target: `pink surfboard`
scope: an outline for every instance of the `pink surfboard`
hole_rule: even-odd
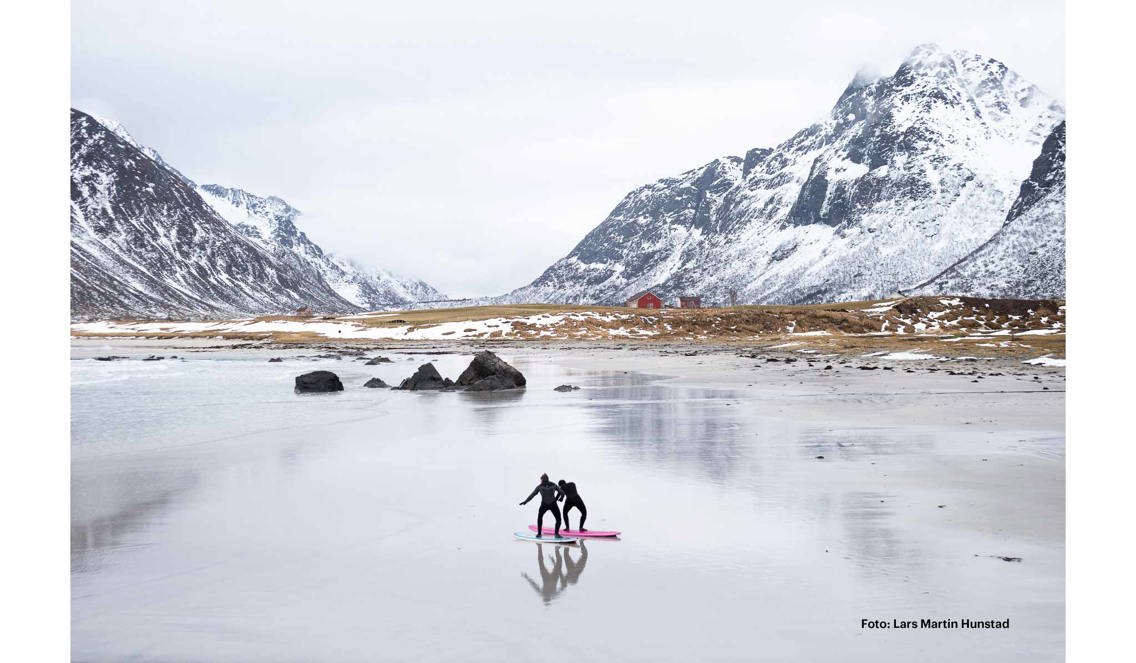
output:
[[[560,534],[566,537],[589,538],[610,538],[617,537],[622,533],[618,531],[602,531],[590,530],[586,531],[566,530],[562,529]],[[543,534],[555,534],[555,528],[543,527]],[[529,525],[529,530],[536,532],[538,527],[535,525]]]

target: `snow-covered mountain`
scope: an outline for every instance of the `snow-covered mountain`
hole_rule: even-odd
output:
[[[326,281],[342,298],[365,310],[374,310],[412,304],[416,302],[446,299],[445,295],[421,280],[374,268],[369,268],[345,258],[326,253],[295,226],[295,221],[302,213],[278,197],[260,197],[238,189],[207,183],[197,189],[203,199],[247,237],[296,269],[310,272]]]
[[[967,294],[990,297],[1033,298],[1057,298],[1065,296],[1065,122],[1057,126],[1044,143],[1028,179],[1022,183],[1019,196],[1012,206],[1003,225],[993,237],[961,260],[915,289],[916,294]]]
[[[497,299],[506,302],[617,303],[638,290],[652,289],[670,299],[687,294],[722,302],[733,289],[739,301],[757,303],[803,303],[877,298],[919,284],[970,254],[999,232],[1044,140],[1065,117],[1058,103],[995,59],[926,44],[917,48],[891,76],[873,79],[857,76],[840,96],[828,116],[775,147],[749,150],[744,157],[724,157],[685,173],[635,189],[565,257],[551,266],[531,284]],[[1033,292],[1027,284],[1018,294]],[[1012,263],[998,269],[1016,270]]]
[[[371,285],[367,298],[360,298],[338,281],[334,283],[301,252],[323,257],[324,253],[291,223],[278,223],[280,234],[259,236],[229,221],[201,196],[204,190],[162,160],[157,153],[138,144],[121,126],[104,122],[72,108],[71,117],[71,317],[211,317],[292,312],[305,305],[324,312],[350,312],[408,302],[419,294],[436,292],[415,279],[388,284],[356,267],[357,281]],[[265,203],[257,211],[292,209],[278,199],[259,199]],[[297,253],[278,251],[290,231]]]
[[[292,311],[306,305],[337,311],[351,307],[326,284],[286,268],[261,248],[245,238],[203,201],[185,178],[84,113],[71,110],[71,317],[183,316],[206,317],[236,314]]]

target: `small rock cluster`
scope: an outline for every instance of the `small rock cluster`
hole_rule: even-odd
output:
[[[443,377],[432,363],[422,364],[414,374],[401,381],[397,387],[391,387],[379,378],[371,378],[362,386],[372,388],[388,388],[414,391],[427,390],[450,391],[491,391],[515,389],[526,386],[526,379],[520,371],[498,357],[493,352],[486,350],[476,354],[470,364],[461,374],[456,381]],[[295,393],[313,393],[343,391],[343,385],[335,374],[329,371],[315,371],[295,377]],[[391,361],[387,358],[380,357],[367,361],[364,365],[374,365]]]

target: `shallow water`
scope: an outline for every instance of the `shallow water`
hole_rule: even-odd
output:
[[[699,387],[660,375],[578,368],[588,363],[570,352],[501,353],[529,377],[528,389],[506,394],[408,393],[360,387],[372,375],[394,384],[427,359],[455,378],[469,356],[388,354],[395,362],[371,367],[352,360],[292,360],[300,352],[146,350],[79,344],[72,363],[72,648],[79,660],[449,660],[500,661],[556,653],[589,660],[1060,661],[1064,642],[1063,512],[1037,514],[1033,490],[1063,493],[1063,486],[1042,485],[1063,468],[1064,436],[1060,431],[1003,430],[996,435],[928,426],[847,427],[830,420],[820,396],[810,417],[783,418],[775,400],[744,389]],[[623,530],[622,540],[559,546],[513,540],[535,517],[536,501],[520,507],[542,472],[576,481],[589,509],[588,528]],[[862,630],[861,619],[1011,619],[1007,631]],[[293,376],[316,368],[337,371],[348,390],[340,394],[294,395]],[[98,362],[95,354],[151,354],[178,354],[181,360]],[[1021,519],[993,518],[994,509],[1014,514],[1020,499]],[[551,388],[567,381],[584,389],[560,394]],[[1025,559],[1013,564],[988,556],[1006,554]],[[976,454],[990,459],[975,471]]]

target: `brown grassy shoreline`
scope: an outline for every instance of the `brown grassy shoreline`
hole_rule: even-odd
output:
[[[793,306],[742,306],[729,308],[644,310],[615,307],[556,305],[521,305],[383,312],[359,315],[304,318],[292,316],[267,316],[241,321],[215,321],[220,328],[230,322],[234,329],[178,329],[180,323],[148,320],[117,320],[110,323],[111,330],[93,332],[72,326],[73,338],[218,339],[281,347],[327,346],[375,349],[471,345],[508,347],[514,345],[621,347],[736,351],[757,350],[807,354],[859,354],[872,351],[917,352],[939,356],[1020,357],[1048,354],[1063,358],[1065,349],[1065,304],[1063,300],[1019,300],[954,297],[919,297],[903,299]],[[463,337],[450,330],[435,338],[341,338],[313,331],[242,331],[240,327],[249,323],[340,324],[356,330],[388,329],[408,333],[467,322],[475,326],[459,331],[473,333],[478,322],[499,321],[498,329]],[[129,325],[147,324],[146,331],[130,331]]]

